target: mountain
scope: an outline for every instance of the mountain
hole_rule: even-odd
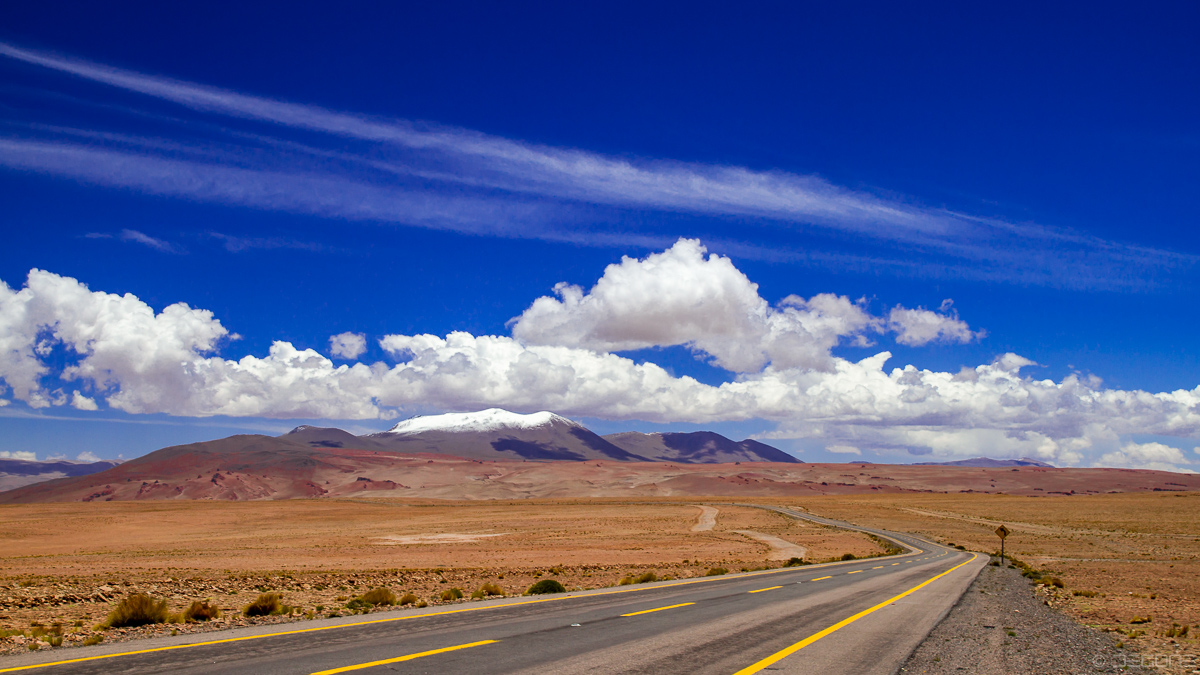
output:
[[[376,447],[394,452],[442,454],[480,460],[511,459],[584,461],[589,460],[654,461],[615,445],[576,422],[549,412],[518,414],[499,409],[489,409],[473,413],[453,413],[415,417],[399,423],[387,431],[361,437]]]
[[[79,462],[63,460],[35,461],[0,458],[0,491],[9,490],[30,484],[58,478],[88,475],[110,469],[121,462],[107,460],[92,462]]]
[[[983,457],[969,459],[943,462],[919,462],[913,464],[925,466],[956,466],[982,468],[1021,467],[1032,467],[1055,468],[1053,465],[1033,459],[1025,458],[1006,460],[1000,460]]]
[[[702,431],[686,433],[650,433],[628,432],[605,435],[604,439],[628,451],[653,460],[686,463],[772,462],[791,463],[803,463],[791,455],[770,446],[751,439],[736,442],[716,433]]]

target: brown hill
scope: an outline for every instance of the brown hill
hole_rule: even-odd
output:
[[[802,463],[797,458],[773,447],[751,439],[736,442],[714,432],[701,431],[686,433],[650,433],[628,432],[606,435],[604,439],[624,449],[655,461],[670,461],[688,463],[727,463],[743,461],[762,462]]]
[[[320,437],[302,442],[286,437],[238,436],[218,441],[167,448],[94,475],[59,479],[0,493],[0,503],[182,499],[246,500],[370,496],[377,498],[489,499],[607,497],[625,498],[711,496],[801,498],[814,495],[913,492],[961,492],[1035,495],[1200,490],[1200,475],[1118,469],[1064,469],[1033,467],[989,468],[908,465],[760,463],[689,464],[668,462],[475,460],[428,454],[404,454],[377,449],[314,447],[309,442],[330,440]]]

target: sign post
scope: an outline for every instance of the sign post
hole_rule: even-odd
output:
[[[1004,566],[1005,557],[1004,548],[1005,540],[1009,533],[1008,529],[1002,524],[996,528],[995,533],[1001,538],[1001,566]]]

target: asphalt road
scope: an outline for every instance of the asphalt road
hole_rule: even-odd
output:
[[[0,661],[0,673],[260,673],[264,674],[401,673],[723,673],[893,673],[953,605],[987,561],[987,557],[949,549],[906,535],[856,527],[910,546],[906,555],[556,595],[516,598],[204,634],[7,657]],[[846,524],[775,508],[786,514],[838,526]]]

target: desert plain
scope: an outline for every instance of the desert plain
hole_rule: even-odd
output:
[[[1036,589],[1048,603],[1084,623],[1114,633],[1126,648],[1152,653],[1198,653],[1200,624],[1200,492],[1158,492],[1039,496],[967,493],[864,493],[800,497],[600,498],[470,501],[370,497],[246,502],[210,501],[73,502],[0,506],[0,627],[6,652],[29,648],[31,624],[62,624],[68,645],[86,640],[118,599],[138,590],[168,600],[174,612],[196,599],[212,599],[226,618],[216,623],[105,631],[105,640],[132,638],[157,630],[211,630],[252,621],[278,621],[348,612],[345,604],[371,587],[386,586],[398,594],[410,592],[428,604],[442,603],[442,592],[457,587],[469,595],[486,582],[518,595],[539,579],[556,578],[569,589],[608,587],[652,571],[659,579],[701,576],[718,567],[733,572],[779,566],[795,554],[810,562],[886,554],[881,544],[861,534],[807,523],[734,503],[782,505],[859,524],[914,533],[939,542],[990,553],[1000,549],[994,529],[1002,523],[1011,531],[1005,552],[1044,575]],[[254,619],[241,618],[239,609],[267,590],[281,592],[295,616]]]

